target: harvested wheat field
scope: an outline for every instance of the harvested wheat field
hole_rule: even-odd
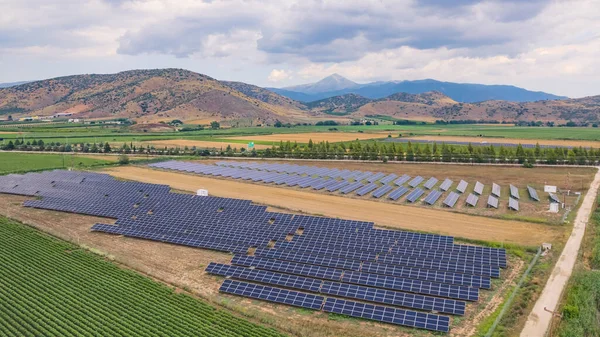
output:
[[[270,141],[278,143],[281,141],[287,142],[286,141],[302,143],[308,143],[310,139],[314,142],[328,141],[333,142],[352,141],[357,139],[361,140],[383,138],[382,134],[356,133],[334,133],[336,132],[322,133],[317,132],[315,133],[282,134],[263,135],[230,137],[229,139],[257,141]]]
[[[600,147],[600,142],[579,140],[543,140],[511,138],[499,138],[456,136],[417,136],[413,137],[407,137],[402,139],[424,140],[440,142],[465,142],[480,143],[484,142],[491,143],[528,144],[534,145],[538,143],[541,145],[581,147],[591,147],[596,148]]]
[[[210,141],[190,140],[177,139],[173,140],[169,140],[151,141],[143,142],[143,144],[147,144],[152,145],[156,147],[178,147],[182,148],[186,146],[191,147],[196,146],[194,147],[205,149],[203,148],[213,149],[211,148],[221,149],[221,147],[224,151],[229,144],[233,148],[247,148],[247,143],[222,142]],[[265,145],[256,144],[255,147],[257,150],[262,149],[271,148],[271,146]]]
[[[539,224],[496,219],[455,213],[444,211],[355,199],[260,185],[254,185],[250,187],[247,183],[160,171],[141,167],[122,167],[106,170],[107,173],[119,178],[159,184],[167,184],[176,189],[187,191],[195,191],[200,188],[208,189],[212,195],[231,198],[250,199],[257,203],[311,214],[373,222],[380,226],[430,232],[479,240],[489,240],[526,245],[537,245],[543,242],[553,242],[560,238],[562,229]]]

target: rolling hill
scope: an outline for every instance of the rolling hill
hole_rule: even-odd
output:
[[[140,122],[153,122],[179,119],[192,122],[197,121],[205,122],[212,120],[247,120],[259,123],[268,123],[278,120],[287,122],[310,119],[309,115],[301,109],[301,104],[263,89],[257,87],[229,82],[221,82],[208,76],[181,69],[160,69],[156,70],[135,70],[105,75],[77,75],[27,83],[12,87],[0,89],[0,115],[13,115],[14,118],[25,115],[47,116],[62,112],[72,113],[83,118],[131,118]]]
[[[313,123],[318,120],[331,119],[344,121],[378,115],[401,119],[431,121],[440,119],[447,120],[525,121],[595,123],[600,122],[600,95],[577,99],[543,100],[531,102],[515,102],[496,100],[468,103],[460,102],[441,91],[432,91],[420,93],[395,92],[382,98],[373,98],[351,93],[330,97],[307,103],[303,103],[278,94],[264,88],[240,82],[219,81],[208,76],[181,69],[158,69],[154,70],[135,70],[105,75],[76,75],[26,83],[12,87],[0,89],[0,118],[28,116],[49,116],[57,113],[66,112],[82,118],[130,118],[142,124],[179,119],[187,123],[206,124],[216,120],[239,126],[273,123],[277,120],[287,123]],[[332,82],[320,84],[334,86],[353,86],[349,83],[335,77]]]
[[[396,93],[401,93],[419,94],[434,91],[440,92],[458,102],[469,103],[491,100],[502,100],[514,102],[529,102],[543,100],[563,99],[567,98],[542,92],[536,92],[513,86],[505,85],[490,85],[444,82],[429,79],[412,81],[400,81],[378,82],[363,84],[358,84],[342,77],[341,75],[334,74],[315,83],[283,88],[268,88],[274,92],[287,97],[304,102],[309,102],[350,93],[373,99],[385,98]]]

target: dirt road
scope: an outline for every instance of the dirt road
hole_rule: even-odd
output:
[[[572,233],[568,240],[562,253],[557,262],[547,283],[528,318],[524,328],[521,333],[521,337],[544,337],[551,322],[552,314],[546,310],[555,311],[565,287],[571,275],[585,231],[585,228],[593,209],[600,183],[600,170],[599,170],[586,195],[576,217]]]
[[[257,203],[319,215],[364,221],[372,221],[381,226],[431,232],[471,239],[521,244],[530,246],[555,241],[562,235],[562,231],[554,227],[533,223],[495,219],[485,217],[465,215],[441,210],[427,209],[373,201],[347,198],[339,196],[325,195],[284,188],[257,185],[221,179],[216,179],[162,171],[138,167],[121,167],[105,170],[111,175],[122,178],[158,184],[167,184],[176,189],[194,191],[200,188],[209,189],[211,195],[233,198],[250,199]]]

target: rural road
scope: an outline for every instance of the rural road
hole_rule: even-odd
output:
[[[548,281],[528,318],[524,328],[521,333],[520,337],[544,337],[551,323],[552,315],[551,311],[556,310],[562,294],[567,283],[571,275],[585,231],[585,228],[593,209],[600,182],[600,169],[596,175],[586,195],[575,219],[573,230],[557,263],[554,268]]]

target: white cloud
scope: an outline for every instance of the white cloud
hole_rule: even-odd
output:
[[[285,70],[281,69],[273,69],[270,73],[268,77],[268,81],[276,83],[277,82],[281,82],[292,78],[292,74],[289,72]]]

